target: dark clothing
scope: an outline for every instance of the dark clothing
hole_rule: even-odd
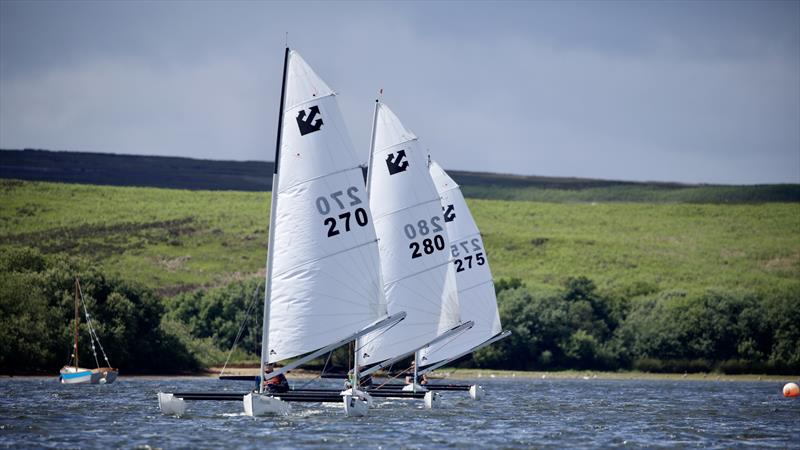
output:
[[[290,387],[287,379],[283,374],[278,374],[280,375],[269,378],[264,382],[266,390],[271,393],[284,393],[289,391]],[[266,376],[270,376],[267,373]]]
[[[362,387],[368,388],[372,386],[373,384],[373,379],[371,375],[366,375],[368,376],[360,377],[359,384]]]

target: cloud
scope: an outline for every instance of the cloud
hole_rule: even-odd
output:
[[[357,149],[366,161],[373,101],[378,89],[385,88],[385,100],[445,167],[515,173],[625,179],[731,183],[800,182],[800,21],[800,4],[695,2],[654,4],[608,3],[466,3],[452,9],[448,3],[187,3],[147,4],[132,3],[4,4],[0,10],[0,148],[28,147],[168,155],[221,159],[271,159],[276,124],[284,32],[289,30],[289,41],[340,95],[339,100]]]

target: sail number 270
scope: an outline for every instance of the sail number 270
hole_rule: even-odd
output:
[[[421,257],[425,254],[429,255],[437,251],[445,250],[445,241],[442,234],[435,234],[430,238],[423,237],[433,233],[438,233],[444,231],[440,224],[441,218],[437,216],[433,216],[429,222],[424,219],[420,220],[415,224],[408,223],[404,227],[404,232],[407,238],[413,241],[409,244],[409,248],[412,252],[411,257],[413,259]],[[415,240],[418,236],[422,237],[419,241]]]
[[[357,187],[352,186],[343,191],[337,191],[330,194],[317,197],[316,202],[316,208],[321,215],[327,216],[333,212],[333,216],[325,217],[323,222],[327,229],[327,237],[333,237],[339,235],[342,228],[345,233],[351,231],[351,217],[358,226],[362,227],[368,225],[368,215],[364,208],[359,207],[352,211],[347,210],[362,203],[362,201],[357,195],[359,191]],[[334,211],[334,206],[339,208]]]

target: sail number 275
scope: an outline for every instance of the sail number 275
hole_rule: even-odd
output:
[[[459,242],[451,245],[451,251],[454,263],[456,267],[456,272],[461,272],[465,270],[470,269],[474,266],[480,266],[485,264],[485,260],[480,241],[477,237],[472,239]]]
[[[368,225],[368,217],[366,209],[359,207],[352,211],[351,208],[362,203],[358,195],[359,190],[356,186],[351,186],[344,191],[336,191],[330,194],[317,197],[316,202],[316,207],[319,213],[324,216],[329,216],[324,218],[323,222],[327,229],[327,237],[333,237],[339,235],[342,231],[347,232],[351,231],[351,220],[361,227]]]

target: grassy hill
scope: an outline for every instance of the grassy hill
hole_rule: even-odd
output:
[[[498,297],[504,327],[513,331],[512,337],[475,354],[473,363],[486,367],[517,369],[634,369],[650,371],[797,372],[800,368],[800,327],[794,318],[800,295],[800,185],[716,186],[538,177],[450,171],[461,185],[483,234],[493,274],[503,290]],[[101,331],[126,371],[174,372],[222,363],[251,302],[264,278],[272,165],[265,162],[236,162],[25,150],[0,152],[0,372],[57,370],[64,341],[69,342],[73,276],[80,274],[100,322],[109,325]],[[259,327],[253,322],[233,359],[248,360],[258,354]],[[346,368],[348,355],[343,349],[331,361]]]
[[[759,292],[780,291],[800,292],[800,203],[737,204],[555,203],[469,199],[469,204],[484,235],[495,278],[519,277],[531,288],[543,290],[557,289],[570,276],[588,276],[604,291],[631,297],[669,290],[698,292],[714,286]],[[61,252],[90,258],[108,271],[169,294],[206,286],[214,286],[264,272],[269,211],[268,192],[203,191],[97,186],[0,180],[0,246],[31,246],[45,253]]]
[[[271,189],[273,163],[260,161],[216,161],[171,157],[143,156],[72,152],[56,152],[41,150],[0,150],[0,178],[39,181],[124,186],[134,186],[200,190],[266,191]],[[450,174],[461,185],[466,196],[474,198],[558,202],[739,203],[782,202],[800,202],[800,185],[792,184],[744,186],[716,185],[701,185],[655,182],[637,182],[556,177],[526,176],[451,170]]]

